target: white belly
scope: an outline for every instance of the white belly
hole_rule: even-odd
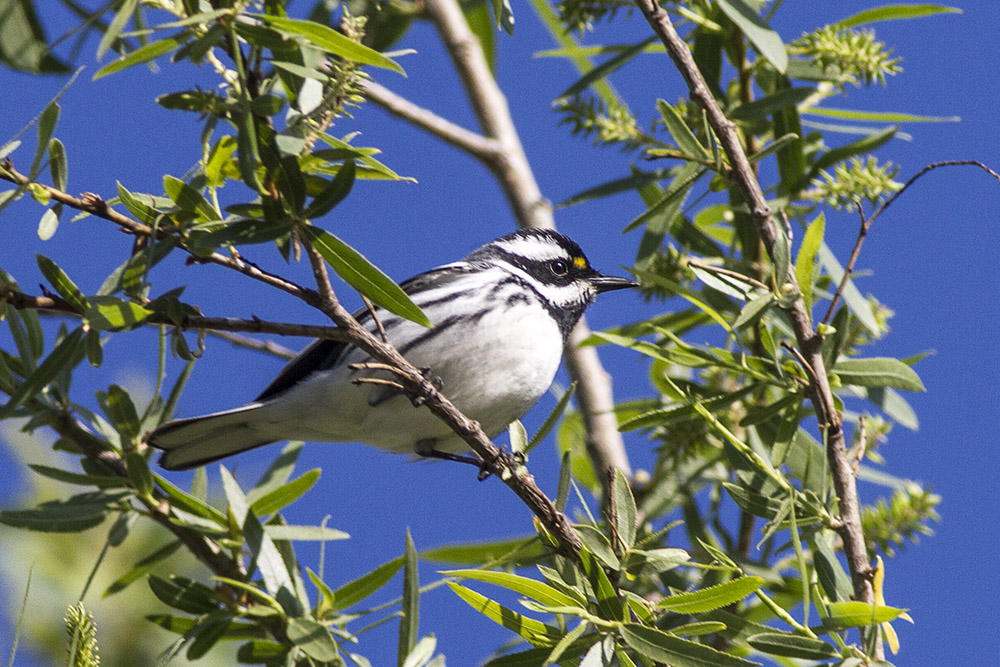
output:
[[[429,367],[431,374],[441,379],[443,393],[465,415],[479,422],[490,438],[498,435],[514,420],[524,415],[549,388],[560,363],[563,340],[557,324],[539,304],[531,303],[505,311],[489,312],[475,321],[457,323],[404,353],[408,360],[418,368]],[[434,440],[433,447],[439,451],[456,452],[467,451],[467,445],[425,407],[415,407],[406,395],[387,396],[386,389],[374,384],[351,384],[351,378],[374,375],[369,371],[351,372],[345,364],[307,378],[265,407],[266,418],[280,437],[331,442],[355,441],[396,452],[412,452],[419,441]],[[397,327],[397,338],[408,342],[428,331],[414,323]],[[346,363],[367,360],[367,356],[355,349]],[[457,343],[445,346],[445,340]]]

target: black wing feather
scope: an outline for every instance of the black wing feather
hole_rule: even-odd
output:
[[[275,398],[316,372],[332,368],[351,346],[344,342],[325,339],[318,339],[308,346],[287,364],[255,400],[261,402]],[[420,274],[399,284],[406,293],[411,295],[436,286],[442,281],[470,270],[461,264],[442,266]],[[367,327],[371,319],[371,314],[366,307],[352,314],[362,325]]]

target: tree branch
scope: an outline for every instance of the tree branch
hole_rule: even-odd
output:
[[[840,415],[835,406],[821,352],[822,337],[814,331],[810,314],[801,298],[785,309],[791,323],[797,343],[810,374],[809,392],[825,442],[827,454],[839,503],[842,525],[840,531],[856,599],[869,603],[873,602],[872,575],[861,525],[860,506],[855,479],[848,458]],[[770,257],[774,260],[776,239],[780,232],[749,162],[733,122],[726,117],[704,80],[687,45],[676,31],[667,13],[653,0],[634,0],[662,43],[687,84],[691,98],[702,107],[732,166],[732,175],[748,206],[760,237]],[[788,276],[782,278],[792,294],[800,291],[791,264]]]

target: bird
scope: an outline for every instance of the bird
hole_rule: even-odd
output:
[[[529,228],[505,235],[474,250],[462,260],[439,266],[399,284],[433,324],[428,328],[380,308],[360,310],[353,315],[373,333],[380,322],[387,338],[414,366],[426,370],[461,413],[478,422],[491,440],[522,416],[546,393],[556,374],[569,333],[599,293],[638,286],[632,279],[598,273],[591,265],[578,244],[554,230]],[[158,463],[166,470],[185,470],[278,441],[358,442],[391,452],[463,460],[469,445],[429,410],[417,406],[397,385],[365,382],[364,377],[390,378],[386,371],[372,372],[363,365],[373,361],[365,352],[345,342],[319,338],[302,350],[252,402],[235,409],[165,422],[148,434],[147,443],[163,451]]]

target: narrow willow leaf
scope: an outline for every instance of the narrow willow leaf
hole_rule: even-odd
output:
[[[514,17],[511,5],[509,0],[492,0],[492,4],[498,27],[504,30],[508,35],[513,36],[514,32]]]
[[[737,330],[753,322],[775,304],[776,300],[774,296],[771,292],[765,292],[755,297],[742,307],[737,319],[733,322],[732,326],[733,330]]]
[[[59,211],[61,211],[61,205],[45,210],[39,221],[37,232],[39,239],[43,241],[47,241],[51,239],[57,230],[59,223]]]
[[[848,306],[852,314],[871,332],[876,334],[880,334],[880,326],[876,318],[871,302],[862,295],[852,279],[848,279],[843,294],[844,301]],[[844,268],[826,243],[822,243],[818,254],[819,260],[835,285],[840,283],[844,274]]]
[[[226,634],[233,619],[232,613],[220,610],[203,617],[199,620],[188,640],[185,656],[188,661],[195,661],[202,657]]]
[[[219,219],[219,215],[203,194],[195,188],[181,180],[170,175],[164,175],[163,180],[164,190],[180,209],[193,214],[200,220],[206,222]]]
[[[303,233],[316,249],[344,281],[372,300],[375,304],[399,316],[427,327],[433,326],[424,313],[397,284],[354,249],[332,234],[315,226],[309,225],[303,227]]]
[[[70,484],[85,486],[94,486],[98,488],[118,488],[127,486],[127,481],[122,477],[115,475],[94,475],[82,473],[77,473],[59,468],[36,464],[28,464],[33,471],[45,477]]]
[[[569,387],[560,397],[556,405],[526,445],[525,452],[529,452],[542,442],[555,426],[564,413],[577,387],[577,382],[573,381]]]
[[[186,492],[175,486],[160,476],[154,474],[154,480],[159,488],[167,497],[171,504],[180,509],[201,518],[209,520],[221,528],[228,528],[229,524],[227,517],[215,508],[209,505],[199,498]]]
[[[822,154],[811,167],[808,180],[818,174],[820,170],[830,167],[853,156],[873,151],[893,138],[899,129],[897,124],[889,127],[876,131],[858,140],[828,151]]]
[[[183,545],[178,539],[168,543],[136,562],[134,566],[112,583],[103,593],[101,597],[107,597],[124,589],[134,582],[149,573],[157,564],[177,551]]]
[[[335,642],[328,628],[314,619],[308,617],[288,618],[287,631],[289,641],[303,652],[306,656],[322,663],[331,663],[337,660],[339,653]]]
[[[530,643],[536,646],[554,646],[561,638],[563,633],[556,628],[525,616],[494,601],[470,589],[450,581],[446,584],[464,601],[477,611],[493,621],[514,632]]]
[[[666,128],[676,144],[681,151],[693,157],[704,159],[711,159],[711,154],[698,139],[691,130],[676,108],[661,99],[657,101],[657,107]]]
[[[108,64],[98,70],[94,75],[92,80],[96,80],[117,72],[142,63],[147,62],[171,52],[181,43],[177,37],[169,37],[145,45],[123,57]]]
[[[634,45],[587,72],[558,96],[557,101],[572,97],[582,92],[595,83],[603,80],[612,73],[626,64],[653,42],[657,37],[652,36]]]
[[[275,16],[266,16],[267,23],[281,33],[302,37],[313,45],[328,53],[361,63],[392,70],[405,75],[404,70],[394,61],[380,53],[351,39],[343,34],[328,26],[311,21]]]
[[[883,357],[859,358],[841,360],[834,365],[832,372],[838,375],[843,384],[851,384],[864,387],[888,387],[908,391],[920,392],[925,391],[925,387],[916,372],[909,366],[898,359]]]
[[[143,324],[154,312],[133,302],[111,296],[98,296],[87,299],[90,306],[84,314],[84,318],[90,326],[97,330],[108,331],[127,330]]]
[[[401,605],[401,615],[398,638],[398,666],[402,667],[406,657],[413,649],[417,641],[419,629],[419,601],[418,556],[409,530],[407,527],[405,546],[403,591]]]
[[[386,584],[399,570],[403,565],[404,557],[400,556],[376,568],[370,572],[348,583],[333,591],[333,610],[337,611],[345,609],[365,599]]]
[[[530,561],[542,555],[543,551],[536,535],[526,537],[465,544],[448,545],[427,550],[421,552],[420,557],[425,560],[438,562],[460,564],[480,564],[503,559],[512,554],[516,554],[519,560]]]
[[[851,627],[862,627],[890,621],[907,612],[906,609],[873,605],[858,601],[840,601],[828,603],[830,616],[823,619],[824,627],[841,629]]]
[[[0,407],[0,419],[8,418],[26,401],[40,392],[63,372],[69,370],[75,361],[82,360],[83,329],[79,327],[63,338],[45,359],[14,391],[10,396],[6,404]]]
[[[839,28],[848,28],[882,21],[918,18],[940,13],[962,13],[961,9],[941,5],[929,4],[897,4],[877,7],[862,11],[836,23],[835,26]]]
[[[290,441],[282,450],[279,455],[262,475],[253,488],[246,495],[252,506],[257,500],[287,483],[294,469],[295,464],[301,452],[304,443],[300,441]]]
[[[305,473],[299,477],[263,495],[251,503],[251,510],[258,516],[266,516],[280,510],[295,501],[311,489],[318,480],[321,473],[321,469],[314,469]]]
[[[769,116],[784,109],[797,106],[816,93],[816,89],[811,87],[799,87],[797,88],[788,88],[756,100],[742,104],[733,110],[730,115],[735,120],[751,122],[764,120]]]
[[[691,592],[672,595],[662,600],[656,605],[660,608],[679,613],[690,614],[711,611],[728,605],[743,599],[761,587],[765,583],[762,578],[754,576],[745,576],[720,584]]]
[[[104,522],[108,512],[107,502],[84,502],[80,500],[81,496],[76,496],[65,501],[52,501],[27,510],[0,510],[0,524],[41,532],[67,533],[78,532],[97,526]]]
[[[264,532],[273,540],[298,541],[319,541],[349,539],[350,535],[344,531],[313,525],[264,525]]]
[[[788,280],[788,271],[791,260],[790,255],[789,241],[784,230],[782,225],[777,225],[775,231],[775,242],[773,248],[774,282],[779,288],[785,284]]]
[[[962,118],[955,116],[945,117],[916,115],[907,113],[891,112],[862,111],[824,107],[812,107],[802,112],[812,115],[856,121],[878,122],[886,123],[921,122],[960,122]]]
[[[138,5],[138,0],[125,0],[120,7],[105,31],[98,45],[96,53],[96,59],[101,60],[114,43],[118,40],[124,27],[128,20],[134,13]]]
[[[830,600],[835,601],[849,601],[853,594],[853,586],[850,578],[839,560],[828,536],[832,536],[831,531],[823,530],[808,537],[813,550],[813,560],[819,583]]]
[[[784,43],[780,35],[768,26],[758,14],[756,8],[745,0],[717,0],[719,7],[728,18],[732,20],[754,46],[775,68],[780,73],[784,73],[788,64],[788,58]]]
[[[29,180],[34,181],[38,174],[41,163],[60,116],[60,106],[54,98],[45,108],[38,118],[38,128],[37,132],[38,140],[35,153],[29,171]]]
[[[717,621],[706,621],[702,622],[694,622],[675,627],[670,630],[672,634],[687,636],[698,636],[716,633],[724,631],[727,627],[724,623]]]
[[[610,181],[587,189],[572,196],[556,205],[557,209],[564,208],[625,192],[630,192],[671,177],[677,171],[674,167],[669,169],[661,169],[648,172],[635,169],[630,176]]]
[[[623,542],[626,551],[634,546],[637,533],[637,512],[635,500],[630,487],[629,481],[622,471],[616,468],[613,474],[612,492],[615,503],[614,519],[618,537]]]
[[[520,420],[515,419],[508,427],[508,435],[510,443],[511,452],[516,455],[523,455],[527,447],[527,432]]]
[[[625,234],[643,225],[668,206],[684,198],[694,184],[707,170],[696,162],[686,164],[680,169],[660,200],[648,207],[646,211],[628,223],[621,233]]]
[[[816,273],[817,255],[823,241],[825,226],[825,217],[822,211],[808,227],[804,236],[795,264],[795,272],[800,291],[807,309],[811,309],[813,285]]]
[[[330,211],[346,197],[352,189],[356,176],[356,166],[354,160],[346,160],[333,179],[313,200],[303,213],[304,217],[310,219],[321,217]]]
[[[721,652],[706,645],[697,643],[669,634],[658,629],[628,622],[621,627],[621,635],[627,645],[640,654],[652,660],[665,663],[675,667],[752,667],[760,664]]]
[[[88,307],[88,302],[80,289],[58,265],[50,259],[40,254],[36,254],[36,260],[40,270],[45,277],[62,298],[66,301],[79,313],[85,312]]]
[[[748,637],[746,641],[752,648],[767,654],[809,660],[824,660],[837,657],[841,654],[835,647],[821,640],[805,636],[788,633],[771,632],[758,634]]]
[[[150,195],[144,195],[133,193],[126,188],[119,182],[117,182],[117,187],[119,199],[128,211],[140,221],[148,225],[153,225],[162,214],[152,204],[154,198]],[[149,203],[141,201],[140,197],[150,199]]]
[[[573,607],[578,606],[577,600],[572,597],[545,583],[526,577],[506,572],[474,569],[445,570],[439,573],[447,576],[464,578],[494,584],[508,589],[532,599],[544,605],[551,606]]]
[[[265,532],[257,517],[251,509],[242,490],[232,475],[224,466],[219,466],[223,487],[232,513],[237,525],[241,528],[246,545],[249,549],[264,582],[264,587],[270,595],[282,601],[282,606],[286,607],[281,592],[293,593],[295,588],[285,563],[270,537]],[[289,612],[294,610],[286,608]]]
[[[150,589],[159,600],[171,607],[192,614],[204,614],[219,610],[219,603],[216,601],[214,591],[206,585],[186,577],[171,575],[167,578],[160,577],[156,575],[149,575],[148,582]]]
[[[283,664],[285,657],[289,651],[288,647],[282,644],[267,640],[254,640],[240,646],[236,654],[237,659],[240,663],[247,664]]]
[[[592,589],[597,599],[597,614],[606,620],[616,623],[627,619],[627,610],[615,587],[611,583],[607,573],[595,555],[587,549],[581,549],[581,559],[583,568]]]

